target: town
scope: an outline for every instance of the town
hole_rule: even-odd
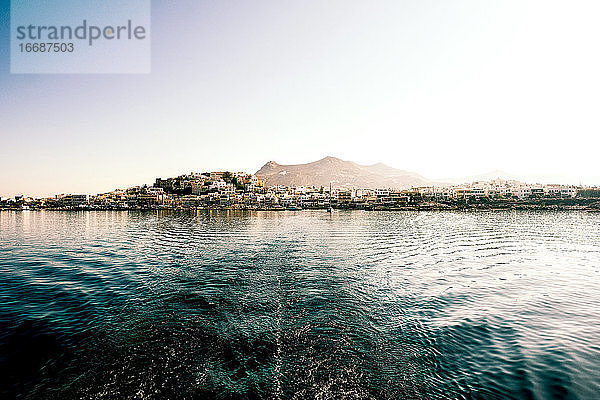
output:
[[[410,188],[401,190],[388,188],[374,189],[336,187],[334,181],[329,187],[305,186],[292,187],[282,186],[267,186],[264,181],[252,174],[237,172],[191,173],[167,179],[157,178],[152,186],[146,185],[127,188],[90,196],[85,194],[62,194],[47,198],[36,198],[21,196],[10,198],[0,198],[0,210],[33,210],[42,209],[65,210],[142,210],[161,209],[290,210],[315,209],[409,210],[498,209],[583,209],[591,211],[600,211],[600,187],[590,187],[554,184],[529,184],[517,181],[498,179],[459,185],[442,185]]]

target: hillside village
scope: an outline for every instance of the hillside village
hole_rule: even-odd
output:
[[[455,209],[475,208],[482,209],[530,208],[557,209],[599,209],[600,188],[553,184],[530,184],[522,182],[498,179],[458,185],[437,185],[414,187],[406,189],[383,188],[377,189],[341,187],[332,182],[330,186],[266,186],[264,181],[253,174],[223,171],[219,172],[193,173],[165,179],[157,178],[153,185],[145,185],[116,190],[91,196],[83,194],[61,194],[46,198],[36,198],[21,196],[0,199],[0,209],[113,210],[158,209],[231,209],[254,210],[289,210],[334,208],[339,209],[388,210]]]

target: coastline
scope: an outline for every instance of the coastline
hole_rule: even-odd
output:
[[[582,211],[594,213],[600,213],[600,208],[581,205],[563,205],[559,206],[531,205],[517,205],[509,207],[480,207],[476,206],[460,207],[413,206],[399,207],[333,207],[333,211],[360,211],[375,212],[379,211],[390,212],[427,212],[431,211],[480,212],[525,211]],[[255,208],[229,207],[134,207],[128,208],[106,207],[73,207],[43,208],[24,209],[16,208],[0,208],[0,211],[27,212],[50,211],[66,212],[115,211],[167,211],[182,212],[192,211],[196,212],[201,211],[225,211],[254,212],[258,211],[279,212],[327,211],[326,207],[308,208],[296,208],[292,209],[283,207],[259,207]]]

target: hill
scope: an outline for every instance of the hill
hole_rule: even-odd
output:
[[[283,185],[290,186],[328,186],[331,182],[335,187],[376,188],[395,188],[402,189],[414,186],[422,186],[432,184],[429,180],[416,173],[393,168],[381,163],[365,166],[349,161],[345,161],[338,158],[329,156],[317,161],[305,164],[287,165],[281,165],[274,161],[267,162],[255,175],[265,180],[267,186]]]

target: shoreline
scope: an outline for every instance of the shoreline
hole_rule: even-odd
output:
[[[517,206],[513,207],[375,207],[353,208],[339,208],[333,207],[333,211],[355,211],[378,212],[424,212],[435,211],[440,212],[444,211],[449,212],[491,212],[514,211],[572,211],[596,213],[600,213],[600,209],[586,206]],[[28,209],[8,208],[0,208],[1,212],[9,211],[16,212],[37,212],[42,211],[65,212],[97,212],[114,211],[121,212],[134,211],[139,212],[162,211],[175,212],[224,211],[229,212],[233,211],[238,212],[255,212],[259,211],[264,212],[292,212],[315,211],[327,211],[327,208],[304,208],[298,209],[276,208],[237,208],[229,207],[225,208],[215,207],[177,207],[171,208],[149,207],[118,208],[102,207],[96,208],[92,207],[76,208],[32,208]]]

